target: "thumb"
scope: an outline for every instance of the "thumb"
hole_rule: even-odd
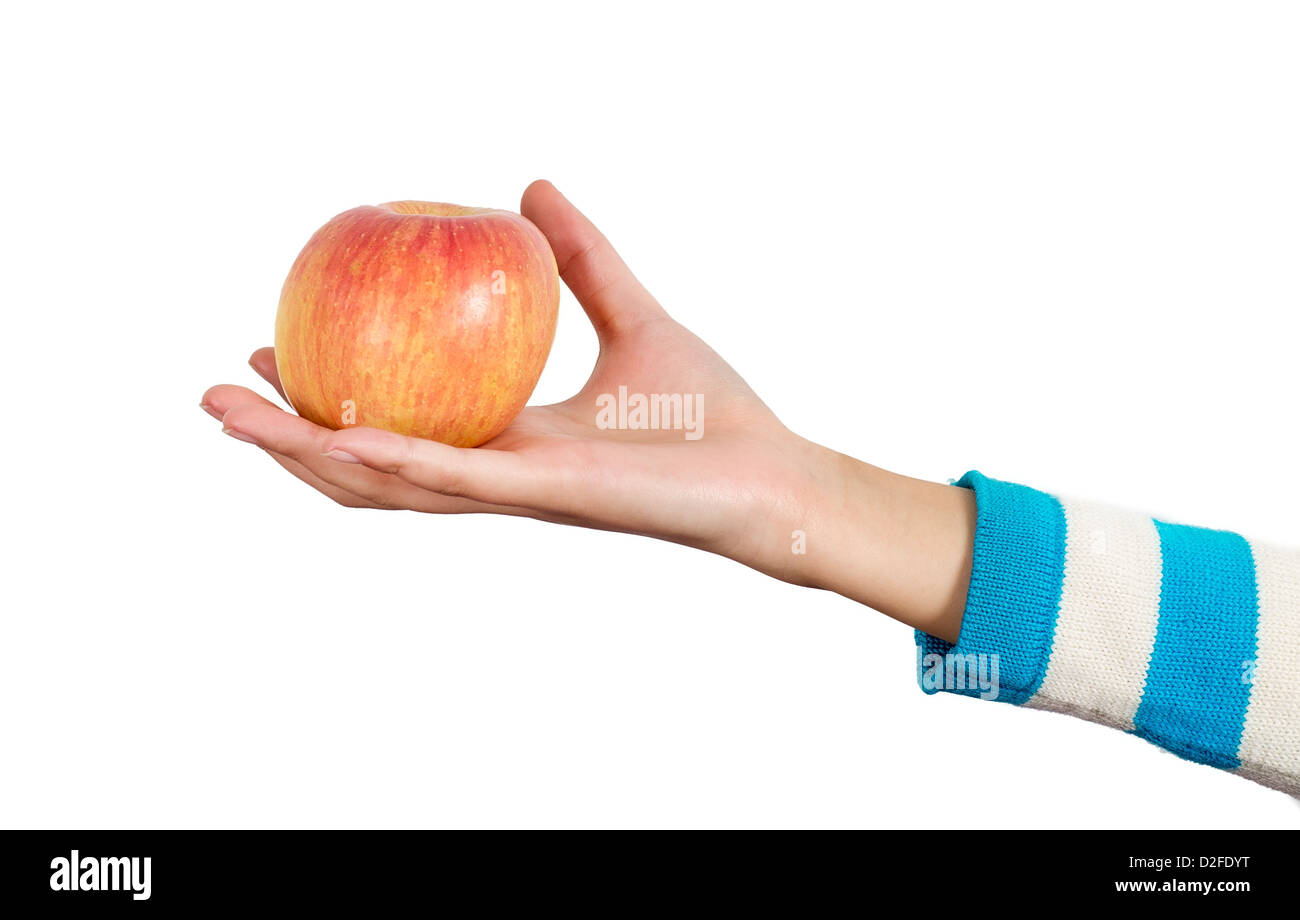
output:
[[[561,276],[585,310],[602,341],[615,337],[647,318],[665,315],[662,308],[639,282],[600,231],[547,180],[536,180],[525,190],[521,204],[521,213],[539,228],[549,241]]]

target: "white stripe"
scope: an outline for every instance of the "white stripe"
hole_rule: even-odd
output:
[[[1242,763],[1238,772],[1264,784],[1300,795],[1300,552],[1251,543],[1255,561],[1259,614],[1257,633],[1257,652],[1250,681],[1251,693],[1238,754]]]
[[[1066,522],[1066,553],[1060,606],[1048,667],[1039,690],[1025,705],[1067,713],[1129,731],[1143,693],[1157,628],[1161,583],[1161,557],[1159,537],[1151,517],[1094,503],[1062,500]]]

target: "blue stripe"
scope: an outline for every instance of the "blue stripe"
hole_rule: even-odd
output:
[[[999,701],[1021,704],[1034,695],[1046,671],[1059,608],[1065,557],[1065,515],[1057,498],[1022,485],[993,480],[973,471],[966,474],[956,485],[975,490],[977,514],[970,587],[957,646],[918,632],[918,680],[928,693],[943,689],[966,695],[979,696],[979,689],[935,688],[926,685],[927,655],[998,655]]]
[[[1240,765],[1237,755],[1249,699],[1249,686],[1242,679],[1244,665],[1255,657],[1258,610],[1254,560],[1247,540],[1236,534],[1156,521],[1162,556],[1162,584],[1157,632],[1143,696],[1135,716],[1135,733],[1193,761],[1233,770]]]

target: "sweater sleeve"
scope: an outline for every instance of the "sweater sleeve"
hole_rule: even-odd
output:
[[[917,632],[918,681],[927,693],[945,691],[1074,715],[1134,733],[1186,759],[1231,771],[1293,795],[1300,795],[1300,552],[1273,548],[1230,533],[1170,523],[1092,503],[1072,501],[970,472],[956,484],[976,493],[977,522],[967,603],[957,645]]]

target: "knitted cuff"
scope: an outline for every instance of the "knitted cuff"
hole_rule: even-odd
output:
[[[946,691],[1017,704],[1027,702],[1039,688],[1046,670],[1059,603],[1064,562],[1065,524],[1061,503],[1051,496],[1023,486],[997,481],[971,471],[956,484],[976,493],[977,517],[970,586],[959,639],[955,645],[918,631],[918,681],[927,693]]]

